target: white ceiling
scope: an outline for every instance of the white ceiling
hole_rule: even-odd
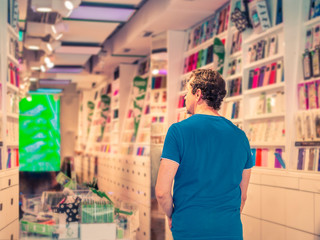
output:
[[[132,63],[140,57],[116,57],[111,55],[148,55],[151,50],[151,37],[143,37],[144,33],[151,31],[153,35],[169,30],[186,30],[211,15],[219,8],[229,0],[148,0],[121,29],[108,40],[104,47],[108,53],[94,59],[100,59],[94,70],[97,71],[102,71],[106,74],[111,74],[116,66],[122,63]],[[87,43],[95,43],[102,44],[119,25],[119,23],[64,20],[69,26],[68,32],[64,33],[61,42],[75,42],[80,44]],[[74,48],[69,50],[69,46],[64,46],[57,50],[55,60],[55,65],[84,65],[91,56],[91,50],[80,47],[78,52]],[[72,74],[72,80],[78,83],[78,87],[82,88],[89,87],[93,81],[96,82],[102,81],[106,76],[99,76],[93,75],[89,77],[87,73],[76,75]],[[82,0],[85,2],[107,3],[114,4],[138,5],[143,1],[139,0]],[[125,53],[124,49],[132,49]],[[60,73],[59,78],[63,78]],[[24,1],[28,0],[19,0],[19,2]],[[66,74],[67,76],[71,76],[71,74]]]
[[[72,54],[56,53],[53,61],[54,61],[55,65],[81,65],[81,66],[85,64],[91,56],[90,54]]]
[[[140,0],[83,0],[86,2],[95,2],[104,3],[115,4],[132,5],[137,5],[142,1]]]
[[[108,36],[112,33],[119,24],[119,23],[94,22],[78,21],[71,21],[67,20],[69,21],[64,21],[69,27],[69,31],[65,33],[61,39],[63,41],[70,42],[93,43],[103,43]]]
[[[132,49],[131,54],[139,54],[143,54],[147,53],[150,46],[146,44],[146,39],[142,37],[145,31],[152,31],[154,35],[167,30],[186,30],[211,15],[219,8],[229,1],[225,0],[196,0],[192,1],[186,0],[181,0],[161,1],[151,0],[144,5],[136,14],[110,41],[111,48],[115,54],[124,54],[123,49],[128,48]],[[158,10],[162,8],[162,12]]]

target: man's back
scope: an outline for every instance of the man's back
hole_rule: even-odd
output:
[[[251,155],[248,141],[244,133],[223,117],[198,114],[196,114],[186,120],[171,126],[167,135],[163,151],[162,158],[173,160],[180,164],[177,172],[175,176],[174,193],[173,197],[174,209],[172,217],[172,231],[175,240],[184,239],[242,239],[242,229],[240,217],[241,191],[239,185],[241,181],[243,169],[252,167]]]

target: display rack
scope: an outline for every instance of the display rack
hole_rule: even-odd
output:
[[[319,16],[312,18],[311,11],[306,10],[311,8],[310,2],[305,2],[300,5],[305,8],[302,12],[302,24],[300,28],[300,41],[298,47],[299,56],[297,65],[295,90],[297,94],[297,100],[293,111],[295,120],[292,127],[295,131],[293,135],[294,142],[292,158],[290,165],[291,170],[299,172],[299,173],[304,172],[310,174],[311,176],[320,174],[319,153],[318,154],[320,146],[317,142],[320,138],[318,133],[319,117],[320,112],[319,107],[319,81],[320,77],[318,73],[319,64],[317,60],[318,47],[320,43],[317,35],[320,27],[320,20]],[[307,60],[311,61],[309,66]],[[311,71],[308,77],[308,70]],[[315,144],[309,144],[313,142]]]
[[[18,1],[0,1],[0,24],[2,27],[0,37],[0,81],[1,79],[0,92],[1,97],[0,108],[1,113],[0,117],[1,121],[0,132],[1,137],[0,150],[0,204],[1,208],[0,215],[0,239],[19,239],[19,217],[18,213],[19,195],[19,83],[19,71],[18,36]]]

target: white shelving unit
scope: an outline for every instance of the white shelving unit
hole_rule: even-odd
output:
[[[12,128],[8,129],[9,121],[14,121],[15,128],[19,128],[19,113],[10,113],[7,104],[7,92],[16,93],[19,99],[19,88],[7,82],[8,66],[10,62],[16,67],[20,66],[18,60],[8,52],[9,39],[12,38],[18,41],[19,37],[18,33],[8,23],[8,1],[0,1],[0,26],[2,26],[0,33],[0,61],[1,101],[1,115],[0,119],[1,123],[1,150],[0,177],[0,239],[19,239],[19,167],[17,161],[12,157],[8,165],[8,149],[13,149],[15,152],[19,147],[19,142],[10,142],[9,136],[16,133],[11,132]],[[17,136],[12,137],[16,141],[20,138]]]

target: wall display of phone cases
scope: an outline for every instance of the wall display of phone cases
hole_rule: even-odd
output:
[[[297,151],[297,156],[298,156],[294,164],[294,168],[300,171],[303,171],[311,173],[313,172],[320,173],[320,148],[318,147],[299,147],[295,150]]]
[[[246,64],[250,63],[269,57],[276,55],[279,51],[278,50],[278,37],[277,35],[273,35],[271,36],[266,38],[252,44],[248,47],[246,59]]]
[[[284,117],[285,109],[285,95],[283,90],[274,92],[263,92],[258,95],[251,96],[248,108],[249,110],[246,115],[248,118],[257,116],[262,115],[273,115],[277,114],[280,116],[282,113]]]
[[[310,3],[310,7],[308,17],[308,19],[312,19],[320,16],[320,2],[315,0],[311,0]]]
[[[232,120],[241,119],[243,114],[242,113],[242,100],[238,100],[240,101],[233,101],[225,102],[222,104],[221,111],[221,115],[230,120]]]
[[[9,61],[7,71],[8,71],[7,76],[7,82],[11,84],[16,87],[19,87],[20,85],[19,66],[18,68],[14,63],[13,63]]]
[[[242,94],[242,77],[240,77],[230,80],[227,81],[227,94],[226,96],[227,98],[230,97],[238,96]]]
[[[284,146],[285,140],[285,124],[283,119],[276,119],[272,120],[269,119],[265,120],[258,120],[248,123],[248,130],[246,133],[251,145],[253,146],[256,144],[268,144],[273,145],[271,144],[277,145]]]
[[[15,118],[8,117],[7,122],[7,128],[6,135],[7,143],[12,144],[18,144],[19,140],[19,120]]]
[[[232,55],[241,51],[242,47],[242,33],[240,31],[236,31],[237,32],[233,33],[232,38],[231,48],[230,51],[230,55]]]
[[[188,35],[187,51],[188,50],[193,49],[206,41],[212,39],[214,36],[222,33],[228,29],[228,25],[230,10],[230,5],[228,4],[223,8],[219,11],[218,11],[212,16],[207,20],[203,22],[195,27],[189,30]]]
[[[19,94],[16,92],[7,92],[7,100],[6,98],[7,106],[7,113],[9,113],[18,114],[19,112]]]
[[[249,76],[247,85],[247,89],[252,89],[269,85],[274,84],[278,84],[284,81],[284,75],[283,62],[284,61],[280,60],[279,61],[270,63],[261,67],[249,70]]]
[[[232,77],[233,75],[237,75],[242,73],[242,59],[240,56],[239,58],[231,59],[228,64],[227,75],[227,77]]]
[[[273,1],[274,4],[273,9],[269,8],[271,7],[268,1],[264,0],[254,0],[249,3],[249,17],[250,19],[255,33],[260,33],[269,29],[283,22],[282,6],[282,2],[281,0]],[[275,11],[273,11],[274,8]]]
[[[307,80],[313,77],[319,77],[320,75],[320,24],[306,30],[305,43],[305,47],[304,45],[305,50],[302,56],[303,76],[305,80]]]

